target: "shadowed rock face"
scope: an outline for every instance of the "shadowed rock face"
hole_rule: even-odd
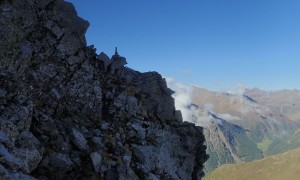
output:
[[[87,47],[84,35],[90,23],[78,17],[72,4],[59,0],[14,0],[10,1],[2,0],[0,5],[0,177],[15,179],[81,179],[85,178],[108,179],[199,179],[203,176],[202,167],[207,158],[205,152],[204,139],[201,128],[189,123],[182,123],[180,113],[174,109],[174,100],[170,95],[174,92],[167,87],[165,80],[156,72],[141,73],[123,66],[126,59],[120,56],[111,59],[102,53],[98,56],[93,47]]]

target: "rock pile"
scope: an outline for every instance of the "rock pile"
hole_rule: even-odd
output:
[[[183,121],[179,112],[174,109],[174,100],[171,96],[173,91],[168,88],[164,79],[157,72],[140,73],[124,66],[127,62],[125,58],[116,54],[111,59],[103,53],[97,55],[95,49],[91,46],[87,47],[84,35],[90,23],[78,17],[72,4],[59,0],[0,0],[0,7],[0,177],[10,179],[150,179],[199,179],[203,176],[202,167],[207,158],[205,150],[202,128]]]

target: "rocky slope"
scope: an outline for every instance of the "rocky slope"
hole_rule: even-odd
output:
[[[247,132],[241,127],[233,124],[223,119],[218,118],[216,119],[212,119],[210,124],[204,128],[204,132],[207,144],[207,151],[209,154],[209,158],[205,164],[205,168],[208,172],[213,169],[223,164],[229,164],[247,162],[257,159],[263,158],[263,154],[256,144],[252,139],[248,137]]]
[[[183,121],[180,112],[175,110],[172,95],[173,91],[168,88],[164,79],[156,72],[141,73],[125,67],[126,59],[116,53],[111,59],[103,53],[98,55],[92,46],[87,47],[84,35],[90,23],[77,16],[73,5],[62,0],[0,0],[0,161],[0,177],[10,179],[150,179],[199,179],[203,176],[202,167],[207,158],[205,150],[202,128]]]
[[[204,133],[206,141],[207,149],[207,153],[209,154],[209,158],[205,164],[205,171],[209,172],[223,164],[229,164],[247,162],[257,159],[263,158],[263,153],[257,146],[256,142],[248,136],[249,132],[242,127],[238,125],[231,123],[226,117],[219,114],[213,113],[201,106],[194,105],[193,112],[193,119],[195,123],[203,122],[204,128]]]

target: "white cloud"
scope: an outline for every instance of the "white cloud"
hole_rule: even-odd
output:
[[[176,109],[181,110],[181,111],[183,118],[184,121],[188,121],[192,119],[192,112],[186,107],[192,103],[192,92],[193,88],[190,86],[185,85],[176,81],[175,79],[167,77],[168,78],[165,78],[169,88],[170,88],[175,91],[175,94],[173,96],[175,100],[175,105]]]
[[[212,116],[207,112],[213,112],[213,108],[214,108],[212,104],[206,104],[198,108],[197,107],[189,106],[192,104],[193,92],[193,86],[186,85],[179,82],[172,78],[166,78],[167,83],[169,88],[170,88],[176,92],[173,96],[175,100],[175,105],[176,109],[181,110],[184,122],[185,121],[186,121],[194,123],[199,126],[207,126],[209,123],[209,121],[213,120]]]

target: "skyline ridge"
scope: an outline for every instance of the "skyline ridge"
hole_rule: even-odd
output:
[[[300,64],[300,54],[299,50],[300,44],[300,21],[299,23],[300,13],[296,8],[300,6],[300,2],[293,0],[281,1],[277,0],[270,2],[265,0],[243,1],[233,0],[229,2],[203,1],[192,1],[184,3],[178,0],[171,1],[131,2],[124,2],[117,0],[99,2],[95,0],[84,2],[73,0],[68,0],[75,5],[79,15],[91,22],[87,34],[87,44],[94,44],[100,54],[101,50],[108,54],[113,54],[113,48],[118,46],[120,53],[126,57],[129,63],[128,67],[142,71],[156,71],[167,77],[172,77],[185,84],[195,84],[213,90],[218,90],[244,83],[249,88],[257,87],[264,90],[300,89],[300,85],[297,80],[300,75],[298,68]]]

